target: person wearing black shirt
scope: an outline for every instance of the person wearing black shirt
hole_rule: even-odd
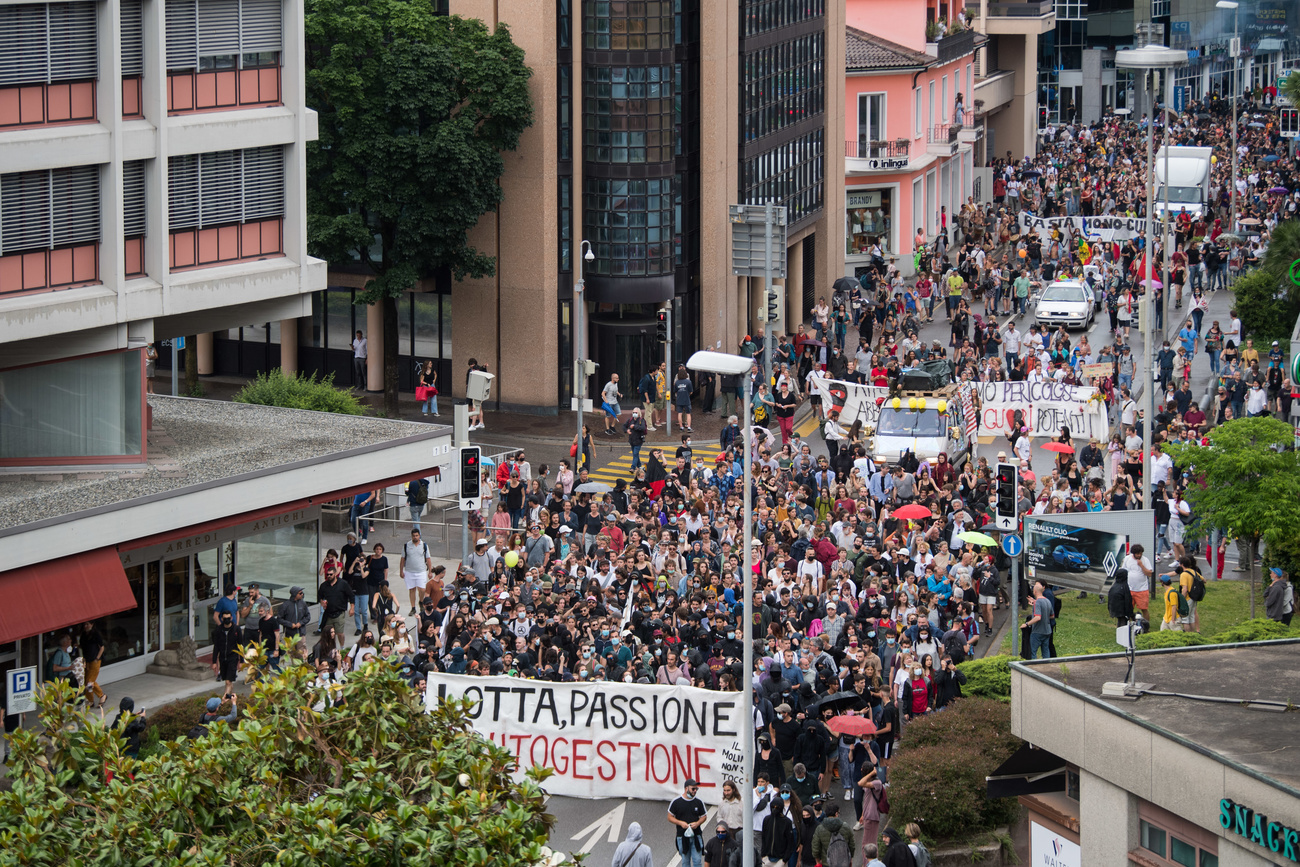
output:
[[[318,596],[324,612],[324,625],[333,625],[335,634],[341,635],[344,628],[344,622],[351,597],[351,588],[340,579],[337,570],[332,570],[318,592]],[[377,550],[382,550],[382,545],[377,545]]]
[[[778,394],[774,398],[775,412],[782,438],[782,445],[789,445],[793,432],[793,420],[797,404],[797,398],[790,392],[789,383],[782,381]]]
[[[92,693],[97,700],[95,707],[103,707],[107,698],[97,682],[99,672],[105,647],[103,639],[97,628],[93,622],[85,622],[83,626],[83,630],[80,639],[80,649],[85,662],[85,682],[83,686],[89,699]]]
[[[684,793],[672,801],[668,808],[668,820],[676,827],[676,844],[684,867],[700,867],[702,862],[703,842],[700,830],[706,819],[707,809],[701,800],[696,797],[699,786],[693,778],[684,781]]]

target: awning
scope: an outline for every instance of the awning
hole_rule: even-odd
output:
[[[113,547],[96,550],[0,573],[0,598],[7,599],[7,604],[0,607],[0,643],[11,642],[135,608],[137,601],[126,576],[117,552]]]
[[[1270,52],[1281,51],[1285,49],[1285,41],[1278,38],[1263,38],[1256,44],[1254,52]]]
[[[1067,764],[1064,760],[1049,752],[1025,743],[986,779],[987,794],[988,798],[995,798],[1065,791]]]

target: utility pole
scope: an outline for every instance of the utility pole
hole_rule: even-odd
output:
[[[666,392],[664,396],[665,404],[665,431],[670,437],[672,433],[672,417],[674,409],[672,355],[673,327],[672,304],[671,300],[665,303],[664,310],[666,315],[667,337],[664,343],[665,377]]]
[[[1239,61],[1240,51],[1239,24],[1239,0],[1217,0],[1216,8],[1233,11],[1234,17],[1233,39],[1230,43],[1230,53],[1233,62],[1231,81],[1231,135],[1232,141],[1231,162],[1230,205],[1231,223],[1229,232],[1237,232],[1237,193],[1236,184],[1238,169],[1237,140],[1238,134],[1238,109],[1237,94],[1239,87]]]
[[[583,349],[586,335],[584,330],[585,306],[585,262],[595,260],[589,240],[583,240],[580,245],[578,261],[579,270],[574,289],[573,308],[573,349],[574,357],[573,366],[578,456],[575,462],[575,472],[582,459],[582,430],[584,419],[584,402],[586,390],[587,374],[583,357]]]
[[[772,290],[773,278],[773,231],[775,216],[773,202],[769,199],[765,207],[765,221],[764,225],[765,245],[764,280],[763,302],[761,307],[763,328],[764,380],[772,390],[774,339],[772,323],[767,307],[767,299]]]

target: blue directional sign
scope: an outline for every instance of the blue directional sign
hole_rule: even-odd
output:
[[[1015,534],[1010,534],[1003,537],[1001,545],[1002,549],[1007,556],[1012,557],[1017,557],[1023,552],[1023,542],[1020,536]]]

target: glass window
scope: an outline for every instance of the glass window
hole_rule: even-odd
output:
[[[873,244],[879,244],[883,252],[887,254],[892,251],[890,240],[892,225],[892,188],[873,190],[851,190],[846,193],[847,234],[849,239],[848,251],[849,255],[864,255],[870,252]]]
[[[1140,826],[1141,847],[1164,858],[1166,850],[1166,831],[1152,825],[1145,821],[1141,821]]]
[[[922,90],[919,87],[914,89],[914,105],[913,109],[914,121],[914,135],[918,137],[923,134],[922,94]]]
[[[450,297],[446,297],[440,307],[440,317],[441,325],[440,329],[442,354],[442,359],[452,359],[452,305]]]
[[[146,566],[156,571],[156,563],[136,565],[125,569],[126,576],[136,601],[136,607],[96,621],[95,626],[104,645],[102,664],[107,665],[140,655],[145,651],[145,590]]]
[[[325,292],[326,314],[326,347],[334,349],[350,349],[355,330],[353,315],[359,313],[358,322],[365,317],[365,308],[357,309],[353,303],[353,289],[330,289]]]
[[[190,634],[189,617],[190,591],[190,559],[186,557],[163,562],[163,599],[164,607],[163,640],[166,649],[174,649],[183,637]]]
[[[0,404],[0,459],[15,461],[37,458],[59,458],[122,457],[141,454],[143,349],[97,355],[0,372],[0,393],[5,397]]]
[[[436,360],[440,358],[440,341],[439,330],[441,321],[439,307],[443,296],[433,293],[413,293],[415,334],[414,345],[416,359],[422,361],[426,359]]]
[[[1169,837],[1170,860],[1186,867],[1197,867],[1197,850],[1195,846],[1171,835]]]
[[[1200,867],[1219,867],[1219,863],[1217,855],[1201,849],[1200,856]]]
[[[886,127],[886,95],[882,93],[859,94],[858,105],[858,127],[859,155],[866,155],[869,143],[882,141],[887,138]]]
[[[413,293],[409,293],[396,299],[396,303],[398,322],[398,355],[414,355],[412,343],[413,334],[412,321],[412,299]]]
[[[274,604],[288,599],[290,586],[299,586],[305,590],[304,600],[313,604],[316,600],[318,557],[317,521],[311,520],[300,524],[278,527],[259,534],[239,539],[235,543],[239,573],[243,576],[241,583],[257,582],[263,594]]]

